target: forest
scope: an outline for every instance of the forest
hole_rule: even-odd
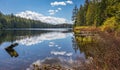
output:
[[[90,59],[91,62],[87,64],[84,65],[85,69],[83,70],[118,70],[120,69],[119,65],[120,65],[120,46],[119,41],[120,43],[120,0],[85,0],[85,4],[80,6],[80,8],[75,7],[73,11],[74,12],[73,14],[74,26],[75,40],[77,43],[80,50],[80,51],[85,53],[87,59]]]
[[[55,25],[47,23],[44,23],[40,21],[28,19],[23,18],[14,16],[13,14],[5,15],[1,12],[0,13],[0,29],[4,29],[13,28],[67,28],[65,27],[71,28],[72,26],[72,24],[68,24],[66,23]]]
[[[102,30],[115,30],[120,28],[120,0],[85,0],[85,4],[80,6],[80,8],[75,10],[79,12],[76,13],[76,17],[74,17],[75,21],[74,27],[75,25],[75,27],[80,26],[90,26],[101,27]]]

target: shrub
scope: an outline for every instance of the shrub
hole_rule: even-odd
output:
[[[102,31],[111,32],[115,31],[118,27],[118,22],[117,22],[115,17],[113,17],[106,19],[106,20],[102,26]]]

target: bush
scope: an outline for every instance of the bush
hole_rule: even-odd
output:
[[[117,22],[115,17],[113,17],[106,19],[106,20],[102,26],[102,31],[111,32],[115,31],[118,27],[118,22]]]

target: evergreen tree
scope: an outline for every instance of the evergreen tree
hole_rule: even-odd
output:
[[[76,5],[73,10],[72,21],[74,22],[74,26],[76,26],[77,22],[77,17],[78,9]]]
[[[82,6],[81,4],[79,11],[78,9],[77,18],[76,16],[77,21],[76,25],[79,26],[85,26],[85,25],[89,26],[94,25],[95,26],[99,26],[103,25],[104,22],[109,18],[115,17],[118,23],[120,23],[120,0],[85,0],[85,4]]]

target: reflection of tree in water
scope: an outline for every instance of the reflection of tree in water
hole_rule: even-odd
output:
[[[117,46],[115,43],[116,41],[114,37],[108,37],[110,36],[104,37],[107,36],[103,34],[105,33],[99,33],[99,36],[83,36],[85,37],[76,34],[75,38],[79,47],[79,49],[80,51],[85,53],[86,57],[87,58],[92,57],[93,59],[92,63],[90,65],[86,65],[86,68],[87,66],[89,70],[93,69],[98,70],[104,70],[102,69],[109,70],[115,70],[120,69],[120,49],[119,45],[120,47],[119,43]]]
[[[74,46],[72,46],[75,51],[76,54],[77,50],[79,50],[79,46],[78,48],[77,43],[74,37],[72,37],[72,45]]]
[[[5,49],[8,54],[12,57],[18,57],[19,55],[18,54],[13,48],[17,46],[18,44],[19,43],[15,43],[13,44],[12,44],[6,48]]]
[[[39,35],[45,33],[50,31],[48,31],[42,30],[44,31],[37,30],[33,31],[35,30],[4,30],[2,31],[1,29],[0,34],[0,44],[2,44],[2,43],[7,41],[14,42],[15,40],[19,40],[19,39],[27,37]],[[17,52],[15,51],[14,46],[15,48],[18,44],[19,43],[14,43],[12,44],[6,48],[5,49],[8,54],[12,57],[18,57],[19,56]]]
[[[0,44],[7,41],[14,42],[16,40],[18,40],[22,38],[22,39],[28,37],[40,35],[46,33],[50,32],[54,32],[54,30],[46,30],[42,29],[44,30],[0,30]],[[59,31],[61,32],[66,33],[68,32],[72,32],[69,30],[65,31],[67,30],[63,31]],[[58,31],[57,30],[57,32],[58,32]]]
[[[93,40],[93,38],[89,36],[88,37],[78,36],[77,36],[75,37],[77,42],[79,43],[77,43],[79,47],[79,49],[80,51],[85,53],[86,54],[86,59],[88,56],[87,55],[93,55],[91,54],[86,50],[90,49],[88,48],[94,45]]]
[[[39,35],[43,33],[49,32],[50,31],[41,30],[43,31],[37,30],[4,30],[2,31],[1,29],[0,34],[0,44],[6,41],[8,41],[12,42],[16,40],[16,39],[20,39],[22,37],[30,36]]]

